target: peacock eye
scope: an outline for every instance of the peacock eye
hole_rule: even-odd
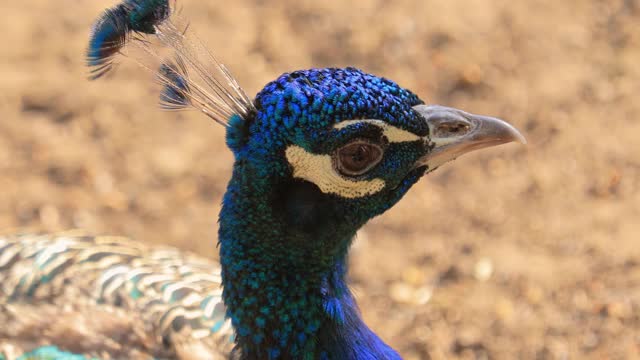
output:
[[[343,146],[337,150],[335,159],[338,171],[347,176],[353,176],[362,175],[379,163],[383,155],[383,151],[381,147],[375,144],[370,143],[363,140],[357,140]]]

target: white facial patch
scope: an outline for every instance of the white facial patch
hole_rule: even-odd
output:
[[[293,166],[293,177],[303,179],[311,182],[318,186],[323,193],[329,193],[338,195],[345,198],[358,198],[377,193],[384,188],[385,184],[384,180],[380,179],[364,180],[355,180],[343,177],[335,171],[332,163],[332,159],[330,155],[325,155],[313,154],[296,145],[290,145],[286,150],[286,155],[288,162]]]
[[[362,119],[360,120],[351,120],[343,121],[335,125],[334,128],[338,130],[353,125],[364,123],[375,125],[383,130],[383,135],[387,138],[389,142],[394,143],[417,141],[423,139],[417,135],[403,129],[396,127],[385,122],[381,120],[375,119]]]
[[[309,153],[301,147],[296,145],[290,145],[286,150],[286,156],[289,163],[293,168],[293,176],[314,183],[324,193],[334,194],[344,198],[358,198],[374,194],[382,190],[385,185],[385,180],[378,178],[367,180],[357,180],[343,176],[335,170],[331,155]],[[384,135],[390,143],[410,142],[419,140],[423,140],[423,138],[410,132],[391,125],[381,120],[370,119],[362,120],[349,120],[338,123],[333,128],[338,130],[353,125],[364,123],[369,123],[382,129]]]

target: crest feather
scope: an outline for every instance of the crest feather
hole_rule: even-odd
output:
[[[162,88],[160,95],[160,107],[165,110],[182,110],[190,108],[198,110],[226,128],[230,118],[236,115],[245,120],[249,118],[255,111],[253,103],[230,72],[200,40],[191,31],[188,22],[181,19],[174,6],[170,7],[169,0],[127,0],[106,11],[93,26],[87,53],[87,62],[91,69],[90,78],[97,79],[112,69],[115,56],[123,51],[129,45],[142,51],[144,58],[133,56],[141,66],[154,72]],[[169,49],[173,54],[167,57],[160,54],[161,49]]]

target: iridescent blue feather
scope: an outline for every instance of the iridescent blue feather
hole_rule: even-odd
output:
[[[130,39],[135,39],[134,33],[141,34],[155,34],[157,26],[167,19],[170,15],[171,11],[168,0],[128,0],[123,3],[119,4],[112,8],[106,10],[94,25],[91,34],[87,51],[87,62],[91,70],[89,79],[97,79],[111,70],[114,56],[121,51]]]
[[[90,79],[96,79],[107,73],[113,67],[113,57],[120,51],[127,41],[129,37],[130,27],[127,18],[126,8],[122,4],[113,8],[106,10],[102,16],[97,20],[92,29],[87,52],[87,62],[90,69]]]
[[[156,26],[168,19],[171,13],[170,5],[168,0],[126,0],[123,5],[127,9],[129,22],[132,30],[138,32],[148,34],[156,34]]]
[[[165,63],[161,65],[158,71],[158,79],[163,86],[163,88],[160,94],[160,107],[165,110],[181,110],[189,106],[190,106],[190,87],[187,79],[188,77],[187,69],[184,63],[180,58],[176,58],[176,60]]]

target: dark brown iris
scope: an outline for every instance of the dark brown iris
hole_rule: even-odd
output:
[[[337,154],[337,163],[339,171],[345,175],[352,176],[360,175],[371,169],[373,167],[381,160],[383,153],[382,149],[377,145],[360,140],[357,140],[338,149]]]

